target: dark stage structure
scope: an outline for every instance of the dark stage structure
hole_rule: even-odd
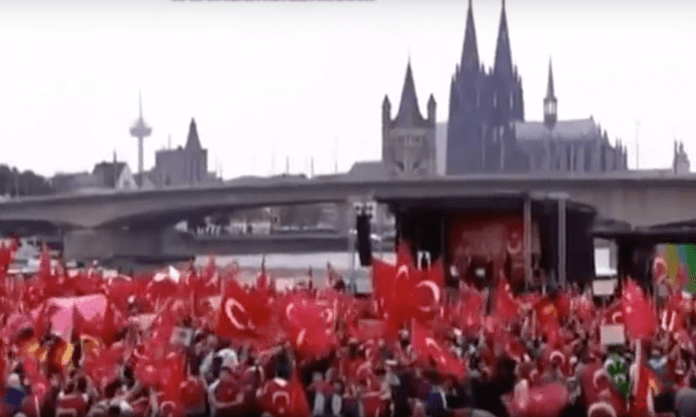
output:
[[[379,201],[388,204],[396,219],[397,241],[409,247],[412,259],[417,260],[425,254],[432,264],[441,260],[448,285],[456,288],[459,279],[472,280],[479,287],[492,285],[501,273],[506,276],[514,292],[559,286],[577,282],[581,287],[590,284],[595,275],[594,266],[593,226],[596,216],[594,208],[573,201],[565,194],[522,193],[513,192],[493,192],[485,194],[462,195],[452,198],[413,198]],[[359,244],[360,252],[367,252],[369,248]]]

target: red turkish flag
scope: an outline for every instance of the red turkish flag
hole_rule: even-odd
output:
[[[652,303],[644,296],[643,292],[635,282],[629,279],[624,286],[621,300],[623,308],[626,330],[629,336],[635,339],[648,339],[653,335],[657,327],[657,322],[654,313]]]
[[[268,305],[268,299],[260,295],[247,292],[233,279],[226,281],[226,287],[220,308],[220,314],[218,322],[218,333],[225,336],[236,337],[257,338],[261,337],[265,326],[269,321],[271,317],[271,311]]]
[[[283,309],[280,315],[286,318],[282,322],[293,346],[298,355],[302,357],[326,356],[338,342],[334,330],[334,324],[333,309],[329,306],[322,306],[312,299],[300,296],[289,297],[287,304],[283,302]]]
[[[529,388],[526,392],[519,392],[513,399],[512,407],[518,417],[558,417],[563,409],[569,404],[569,392],[565,385],[560,383],[550,383],[542,386]]]
[[[561,321],[566,319],[570,315],[571,311],[571,302],[572,300],[570,295],[565,291],[559,291],[558,295],[554,301],[555,306],[558,312],[558,320]]]
[[[398,331],[407,319],[413,316],[417,309],[417,301],[414,301],[415,282],[414,275],[418,272],[410,268],[406,265],[396,267],[376,259],[373,262],[373,283],[378,312],[382,314],[386,321],[385,332],[384,336],[389,339],[396,337]]]
[[[265,383],[260,396],[259,401],[264,411],[268,412],[275,417],[307,417],[310,413],[310,408],[303,388],[296,375],[293,371],[293,377],[288,381],[280,378],[276,378],[269,380]]]
[[[505,324],[507,324],[513,321],[519,317],[520,309],[519,305],[513,296],[509,284],[505,278],[501,276],[498,281],[498,284],[495,290],[494,299],[493,315],[500,321]]]
[[[636,358],[637,362],[637,370],[633,387],[633,396],[630,405],[630,414],[634,417],[642,417],[648,415],[650,397],[654,398],[665,390],[664,385],[651,368],[647,366],[641,355]]]
[[[377,308],[377,313],[382,317],[386,311],[388,300],[392,299],[390,293],[392,286],[392,282],[396,275],[396,267],[379,259],[373,259],[371,264],[372,268],[372,277],[373,295]]]
[[[618,416],[625,415],[626,411],[626,398],[620,393],[611,380],[611,378],[601,362],[595,361],[586,365],[580,375],[580,383],[585,400],[585,406],[588,408],[594,404],[601,403],[606,403],[615,410]]]
[[[470,335],[474,335],[480,329],[483,315],[484,315],[484,300],[482,295],[474,289],[467,287],[462,291],[455,310],[456,316],[454,319],[454,324],[463,329],[464,332]]]
[[[399,266],[404,265],[411,269],[415,269],[415,263],[411,256],[410,246],[407,242],[403,241],[398,245],[397,250],[396,265]]]
[[[574,297],[571,302],[571,311],[579,318],[583,321],[588,322],[592,320],[594,316],[595,312],[593,303],[591,299],[587,296],[582,296]]]
[[[460,380],[466,375],[466,365],[453,355],[447,348],[436,341],[432,332],[414,320],[411,340],[414,348],[421,358],[427,362],[434,361],[439,371],[445,374],[453,376]]]
[[[617,300],[611,305],[606,308],[603,314],[602,319],[602,324],[624,324],[624,312],[623,305],[621,300]]]
[[[429,269],[425,270],[426,274],[425,275],[425,279],[429,280],[435,283],[439,288],[444,288],[445,284],[445,280],[444,267],[441,260],[437,259],[432,265],[431,264]]]

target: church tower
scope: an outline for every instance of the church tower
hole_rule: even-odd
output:
[[[436,102],[431,94],[427,103],[427,115],[425,119],[419,109],[411,65],[409,60],[407,67],[398,111],[395,119],[391,120],[391,103],[386,95],[382,105],[382,124],[383,142],[382,161],[392,175],[402,176],[421,175],[432,175],[436,173],[435,155]]]
[[[544,123],[549,129],[553,129],[557,121],[557,100],[555,96],[551,60],[549,62],[549,68],[547,89],[546,96],[543,101]]]
[[[457,67],[451,81],[449,114],[447,130],[446,175],[457,175],[482,170],[486,144],[485,137],[490,125],[488,119],[491,115],[485,110],[490,104],[490,98],[486,90],[486,75],[480,63],[477,44],[477,39],[471,0],[469,0],[465,28],[465,32],[461,60]]]
[[[515,141],[514,122],[524,120],[523,95],[521,80],[517,73],[517,69],[513,65],[507,20],[506,15],[505,0],[503,0],[502,4],[493,72],[489,77],[489,86],[493,99],[491,114],[492,131],[490,141],[491,150],[486,160],[486,171],[506,172],[511,171],[524,171],[528,170],[526,158],[518,152]]]

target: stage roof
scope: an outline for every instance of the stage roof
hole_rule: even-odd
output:
[[[560,198],[566,199],[566,208],[571,211],[582,212],[593,214],[597,213],[594,207],[574,201],[566,193],[530,193],[514,191],[493,191],[484,193],[463,191],[454,196],[440,197],[415,195],[407,198],[381,198],[380,202],[390,204],[397,207],[401,210],[441,210],[464,211],[498,210],[503,211],[522,211],[524,207],[524,202],[527,198],[532,201],[533,210],[540,208],[547,208],[556,207]]]

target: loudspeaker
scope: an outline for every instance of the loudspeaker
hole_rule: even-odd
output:
[[[371,266],[372,252],[370,234],[371,234],[370,227],[370,217],[364,213],[357,216],[356,224],[358,249],[361,266]]]

